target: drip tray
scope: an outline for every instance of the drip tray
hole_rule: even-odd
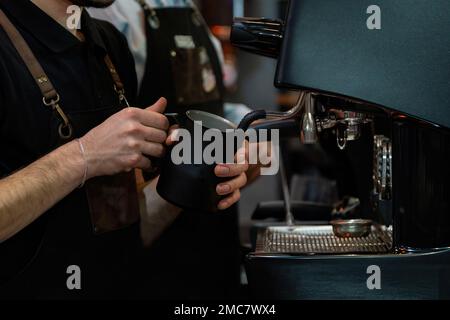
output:
[[[384,227],[372,227],[372,231],[369,236],[361,238],[340,238],[335,236],[331,225],[320,226],[270,227],[261,230],[258,235],[255,255],[276,254],[308,255],[319,254],[381,254],[390,252],[392,245],[392,229]]]

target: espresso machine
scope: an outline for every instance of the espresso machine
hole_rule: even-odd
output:
[[[336,237],[330,224],[270,226],[258,229],[255,247],[246,259],[246,269],[251,293],[255,298],[277,299],[450,299],[450,19],[450,2],[446,0],[379,0],[375,2],[367,0],[290,0],[285,21],[254,18],[237,18],[233,26],[231,40],[237,48],[278,59],[275,86],[301,92],[301,100],[291,112],[299,114],[300,141],[305,144],[322,144],[324,136],[331,137],[337,148],[358,160],[365,170],[358,170],[358,178],[369,182],[361,191],[365,196],[364,214],[378,222],[365,237]],[[365,152],[354,150],[353,146],[363,141]]]

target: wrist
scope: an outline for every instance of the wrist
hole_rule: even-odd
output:
[[[86,162],[80,150],[79,143],[75,140],[68,143],[61,147],[60,152],[60,156],[62,160],[57,160],[57,163],[63,164],[68,174],[65,176],[70,177],[71,184],[75,187],[79,186],[83,183],[84,175],[85,177]]]
[[[86,135],[76,140],[78,147],[78,151],[84,159],[84,163],[87,169],[86,181],[97,176],[102,175],[99,171],[102,165],[101,160],[96,158],[95,148],[92,145],[91,140],[89,135]]]
[[[86,151],[83,142],[80,140],[82,139],[76,139],[77,144],[78,143],[80,151],[84,164],[83,176],[81,184],[80,183],[79,188],[82,188],[85,184],[88,178],[89,168]]]

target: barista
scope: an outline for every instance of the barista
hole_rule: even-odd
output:
[[[144,155],[162,157],[169,124],[163,113],[167,102],[163,98],[149,109],[124,108],[135,101],[137,85],[132,56],[122,35],[108,23],[92,19],[85,10],[81,15],[81,30],[67,28],[67,5],[103,6],[113,1],[97,0],[1,0],[0,5],[0,263],[0,297],[9,299],[20,298],[111,298],[128,297],[133,287],[131,263],[139,241],[136,219],[137,195],[133,168],[149,169],[150,163]],[[68,272],[80,272],[79,281],[70,282]],[[107,205],[110,198],[118,200],[112,205]]]
[[[239,286],[239,268],[240,264],[237,209],[234,204],[240,197],[239,189],[245,186],[248,180],[255,178],[259,172],[259,167],[242,167],[232,171],[225,166],[217,166],[216,175],[232,177],[231,182],[224,185],[218,185],[217,193],[230,196],[218,206],[225,212],[217,214],[210,214],[195,212],[183,212],[160,198],[155,191],[156,179],[145,189],[147,201],[152,201],[154,210],[142,216],[142,227],[141,232],[144,243],[152,246],[146,254],[147,263],[143,274],[146,284],[145,297],[156,298],[212,298],[235,297]],[[125,34],[135,57],[137,73],[140,78],[140,91],[138,101],[142,106],[157,99],[159,94],[168,99],[168,112],[183,112],[193,108],[224,116],[224,89],[221,60],[219,56],[220,46],[212,36],[202,17],[191,1],[179,1],[119,0],[105,11],[91,12],[97,17],[109,20]]]

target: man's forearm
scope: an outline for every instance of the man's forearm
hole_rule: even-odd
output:
[[[156,189],[158,178],[157,178],[146,184],[145,188],[143,188],[142,193],[144,197],[144,206],[142,211],[141,209],[141,237],[144,247],[150,247],[177,218],[182,210],[171,204],[159,196]]]
[[[0,181],[0,242],[4,241],[11,237],[23,229],[52,207],[76,188],[81,182],[83,178],[85,167],[85,163],[81,151],[77,142],[73,141],[63,146],[23,169]]]

